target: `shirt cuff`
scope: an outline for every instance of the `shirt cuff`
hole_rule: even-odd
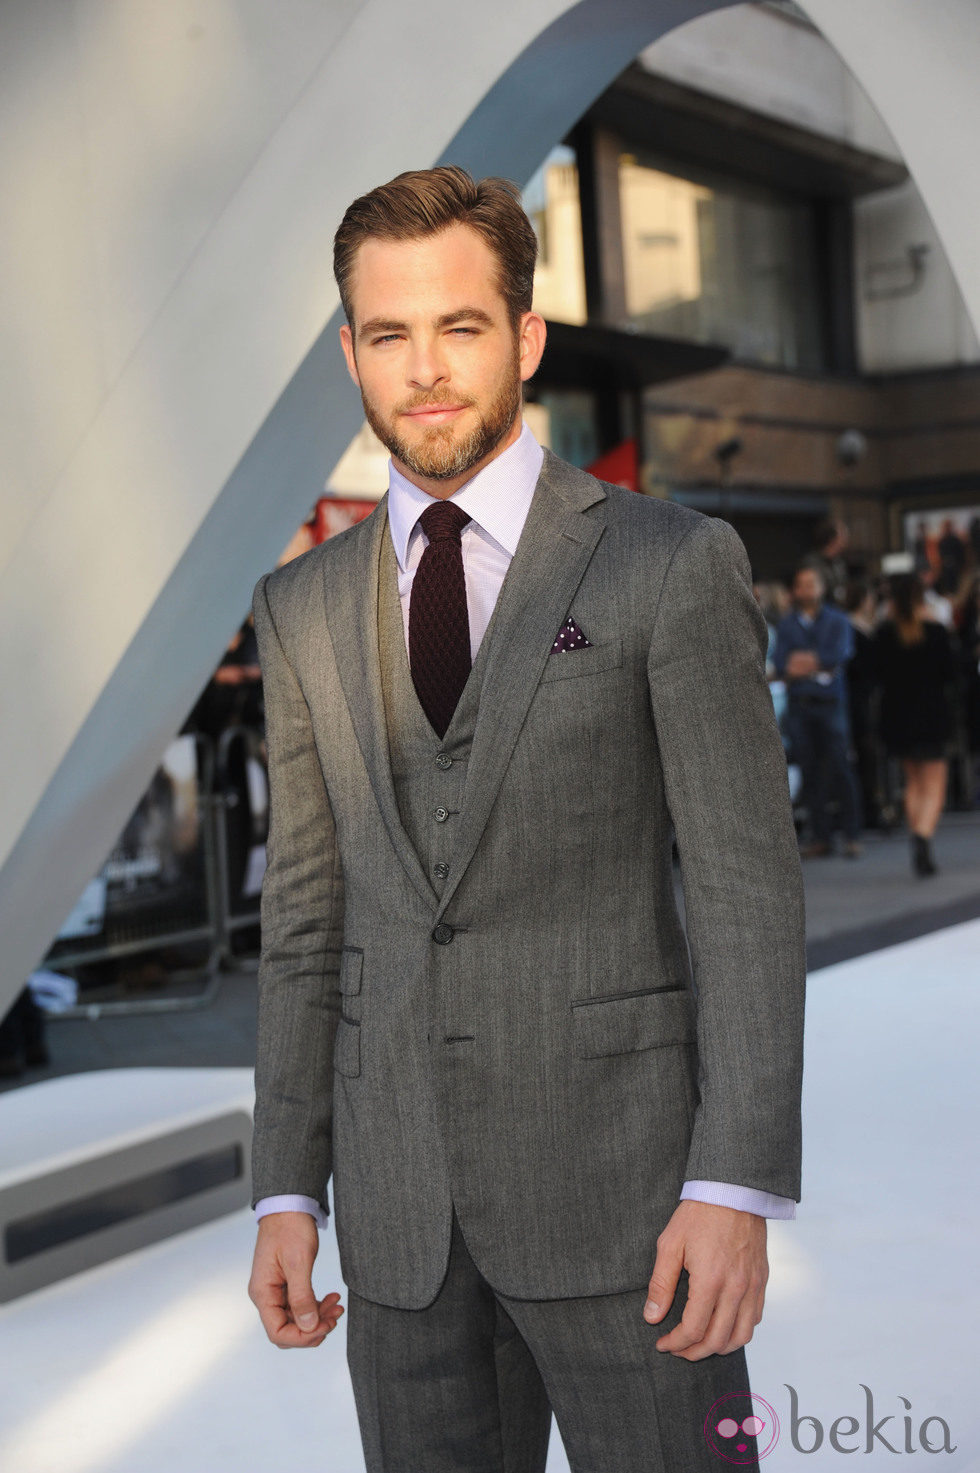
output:
[[[267,1215],[282,1212],[305,1212],[313,1216],[319,1228],[324,1229],[328,1224],[328,1215],[325,1209],[313,1198],[298,1194],[286,1194],[263,1198],[256,1203],[254,1209],[256,1221]]]
[[[748,1212],[772,1219],[793,1220],[796,1216],[796,1204],[793,1199],[743,1186],[711,1181],[686,1181],[680,1193],[681,1200],[695,1200]]]

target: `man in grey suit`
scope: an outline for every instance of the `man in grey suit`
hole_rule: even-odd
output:
[[[704,1430],[719,1399],[748,1397],[743,1348],[761,1315],[766,1275],[765,1216],[791,1216],[799,1185],[799,1104],[804,966],[802,889],[784,759],[763,669],[766,635],[741,542],[725,522],[604,484],[541,450],[521,420],[522,387],[542,358],[546,325],[530,308],[536,241],[513,186],[442,168],[402,176],[352,204],[335,239],[335,269],[347,318],[341,342],[370,423],[392,452],[390,490],[369,519],[259,582],[253,602],[266,690],[272,821],[264,894],[254,1175],[259,1231],[250,1292],[277,1346],[318,1346],[343,1313],[336,1292],[316,1301],[310,1277],[331,1178],[341,1264],[349,1292],[348,1355],[369,1473],[541,1473],[553,1409],[575,1473],[716,1468]],[[675,909],[671,855],[677,835],[687,924]],[[752,1467],[756,1443],[743,1431],[736,1462]]]

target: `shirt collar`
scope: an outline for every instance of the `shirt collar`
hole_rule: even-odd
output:
[[[528,513],[544,456],[544,452],[525,423],[517,441],[489,463],[449,499],[459,506],[513,558]],[[411,535],[423,511],[436,500],[404,477],[393,464],[389,463],[388,517],[393,546],[400,570],[405,571]]]

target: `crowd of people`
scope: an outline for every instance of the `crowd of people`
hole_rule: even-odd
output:
[[[944,554],[937,567],[922,551],[887,556],[876,578],[858,577],[847,559],[848,531],[840,521],[827,521],[818,530],[815,549],[800,562],[788,584],[756,585],[756,595],[769,624],[768,672],[789,761],[800,769],[805,828],[802,856],[812,858],[831,855],[838,830],[846,857],[861,856],[861,831],[893,824],[891,780],[898,773],[914,874],[925,878],[937,872],[933,841],[946,801],[951,751],[980,752],[980,551],[974,538],[947,533],[939,547]],[[955,536],[960,550],[954,560],[948,545]]]

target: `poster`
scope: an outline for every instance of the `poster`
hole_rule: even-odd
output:
[[[941,594],[950,595],[958,590],[965,575],[980,564],[980,505],[917,511],[905,513],[903,530],[906,550],[913,555],[915,570]]]

